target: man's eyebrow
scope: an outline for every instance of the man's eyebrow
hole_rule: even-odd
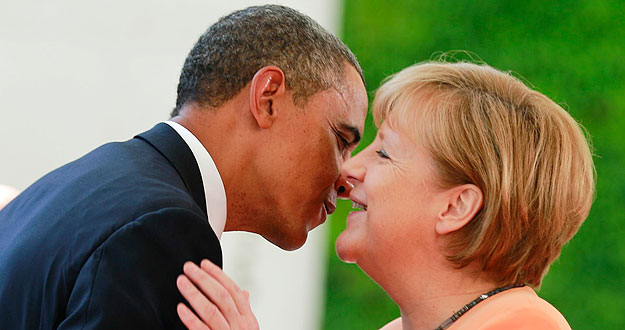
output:
[[[359,130],[355,127],[351,125],[345,123],[341,123],[340,126],[342,130],[348,131],[352,134],[354,138],[350,142],[350,144],[357,144],[359,143],[361,138],[361,134]]]

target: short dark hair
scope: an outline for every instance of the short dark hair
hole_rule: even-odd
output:
[[[182,70],[177,90],[178,94],[175,108],[171,114],[172,118],[178,114],[183,105],[192,102],[215,108],[234,97],[253,77],[256,72],[264,66],[275,65],[282,69],[285,74],[287,88],[292,91],[295,103],[302,106],[310,96],[320,91],[339,86],[343,83],[345,62],[351,64],[363,78],[362,70],[353,53],[335,36],[327,31],[311,18],[293,9],[277,5],[265,5],[248,7],[223,17],[209,28],[199,39],[187,57]]]

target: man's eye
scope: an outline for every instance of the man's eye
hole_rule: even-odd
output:
[[[381,158],[390,159],[389,155],[388,155],[384,149],[379,149],[381,150],[377,150],[376,152]]]
[[[337,134],[338,139],[339,141],[339,145],[341,149],[346,149],[348,147],[349,143],[350,142],[341,135],[342,134]]]

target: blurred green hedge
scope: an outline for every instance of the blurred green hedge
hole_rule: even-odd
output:
[[[559,309],[569,321],[573,329],[625,329],[625,60],[625,2],[617,0],[578,1],[574,0],[558,1],[517,0],[497,1],[450,1],[415,0],[409,1],[345,0],[343,39],[358,57],[364,70],[371,96],[383,78],[411,64],[432,58],[441,52],[453,50],[468,50],[493,67],[512,72],[530,82],[537,89],[561,104],[588,129],[594,144],[598,176],[597,196],[589,217],[576,236],[563,250],[561,257],[552,266],[539,294]],[[344,229],[349,203],[342,203],[331,221],[332,231],[324,329],[376,329],[399,315],[398,309],[382,290],[354,265],[343,264],[336,256],[333,246],[336,236]],[[373,140],[375,128],[368,117],[365,135],[361,147]]]

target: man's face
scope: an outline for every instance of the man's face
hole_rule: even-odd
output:
[[[269,180],[265,181],[264,191],[266,204],[257,216],[259,221],[264,221],[260,233],[268,240],[284,249],[290,250],[298,248],[304,244],[309,230],[323,223],[336,206],[337,191],[335,186],[339,177],[340,167],[350,156],[362,136],[368,105],[366,90],[362,81],[356,70],[351,66],[346,66],[344,87],[337,89],[332,88],[318,93],[310,97],[303,108],[291,107],[287,109],[283,108],[276,118],[273,142],[277,143],[273,150],[274,156],[266,170],[270,172]]]

